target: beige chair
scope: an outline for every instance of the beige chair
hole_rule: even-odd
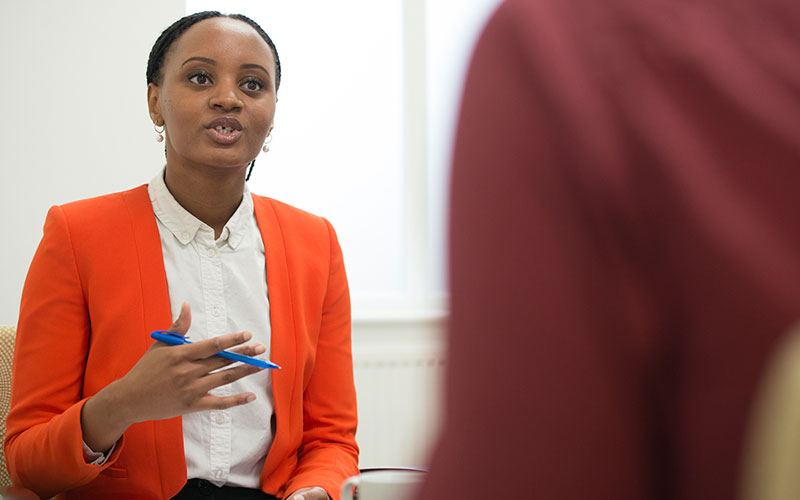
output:
[[[0,429],[0,487],[6,487],[12,485],[7,469],[5,455],[2,445],[6,434],[6,427],[5,423],[9,410],[11,389],[12,367],[12,362],[16,332],[16,328],[12,326],[0,325],[0,416],[1,420]]]
[[[12,374],[12,365],[16,333],[16,326],[0,325],[0,445],[0,500],[31,500],[40,498],[29,490],[12,484],[7,468],[3,444],[6,433],[6,420],[10,406],[10,401]]]
[[[800,326],[794,328],[773,356],[761,382],[746,442],[741,500],[800,500]]]

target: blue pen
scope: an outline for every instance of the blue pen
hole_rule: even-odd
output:
[[[269,369],[280,369],[280,366],[271,362],[240,354],[227,351],[222,351],[213,355],[234,361],[245,363],[260,368]],[[151,332],[151,337],[156,340],[167,344],[174,345],[191,344],[188,338],[173,332],[160,330]]]

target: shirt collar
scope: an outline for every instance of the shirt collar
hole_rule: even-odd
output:
[[[165,184],[164,177],[164,168],[151,181],[147,187],[154,212],[159,221],[170,231],[181,244],[187,245],[194,239],[201,228],[212,229],[190,213],[177,202]],[[255,217],[252,198],[248,187],[245,183],[242,201],[237,209],[228,221],[216,241],[220,245],[226,243],[235,250],[246,235],[250,220]]]

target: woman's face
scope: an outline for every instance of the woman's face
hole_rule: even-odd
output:
[[[151,116],[154,122],[165,126],[168,164],[176,166],[226,168],[243,168],[257,155],[272,127],[277,99],[274,85],[275,63],[271,49],[254,29],[242,21],[221,17],[201,21],[191,27],[172,44],[162,64],[160,85],[148,86],[148,103]]]

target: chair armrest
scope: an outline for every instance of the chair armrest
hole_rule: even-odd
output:
[[[38,496],[32,491],[22,487],[14,486],[10,486],[6,487],[0,488],[0,495],[2,495],[3,500],[40,500]]]

